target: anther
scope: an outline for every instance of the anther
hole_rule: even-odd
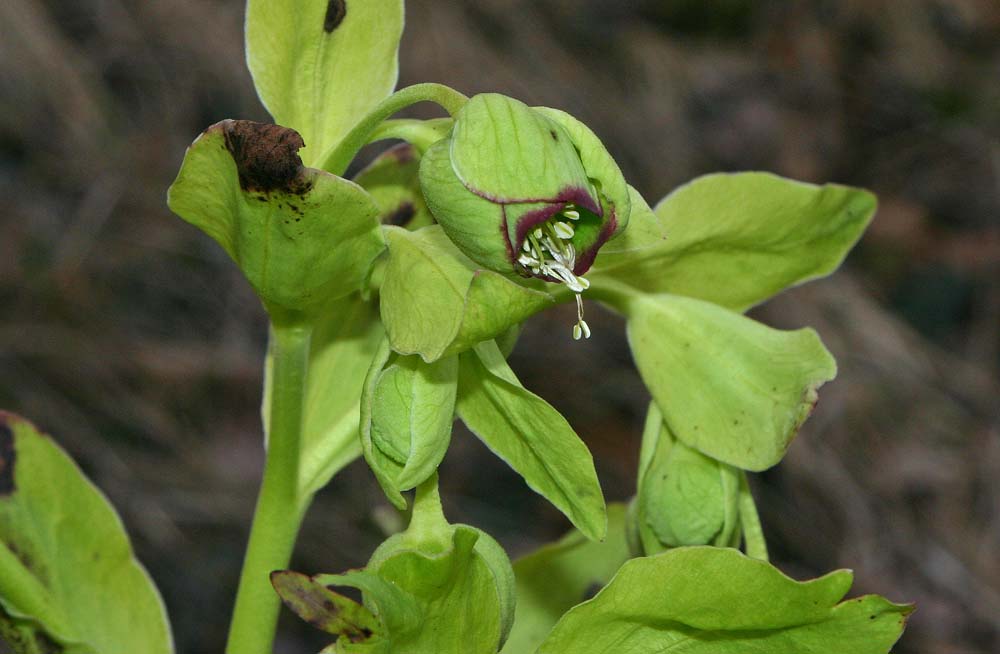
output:
[[[569,219],[574,221],[579,220],[580,216],[579,212],[575,210],[563,210],[562,215]]]
[[[556,235],[563,239],[568,239],[572,238],[575,232],[572,226],[564,222],[557,222],[553,224]]]

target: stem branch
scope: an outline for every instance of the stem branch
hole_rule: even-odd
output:
[[[429,101],[438,104],[453,116],[469,98],[447,86],[434,83],[421,83],[401,89],[385,99],[357,124],[347,134],[339,144],[320,159],[322,169],[337,175],[342,176],[357,153],[370,139],[371,134],[378,128],[381,123],[397,112],[418,102]]]

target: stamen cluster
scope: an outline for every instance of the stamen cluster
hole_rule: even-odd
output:
[[[576,261],[576,251],[572,241],[575,232],[572,222],[579,220],[581,214],[568,204],[559,214],[532,229],[526,236],[517,262],[534,275],[543,275],[563,283],[576,294],[578,320],[573,329],[573,336],[577,341],[582,337],[589,338],[591,334],[590,328],[583,319],[583,307],[581,293],[591,285],[584,277],[575,275],[573,271]]]

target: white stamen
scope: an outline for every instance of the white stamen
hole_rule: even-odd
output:
[[[573,328],[573,339],[578,340],[592,336],[589,326],[583,319],[583,306],[581,293],[590,287],[589,280],[572,272],[576,265],[576,250],[571,240],[575,234],[575,228],[570,224],[560,220],[550,220],[532,229],[523,242],[517,261],[520,265],[535,275],[541,275],[564,284],[576,295],[578,319]],[[565,209],[561,214],[570,220],[579,220],[579,212],[572,209]]]

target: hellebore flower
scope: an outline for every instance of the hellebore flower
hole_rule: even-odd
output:
[[[576,294],[578,317],[573,338],[589,337],[590,330],[583,318],[581,294],[590,286],[585,276],[602,245],[625,228],[631,211],[627,186],[621,172],[598,138],[584,125],[564,112],[546,108],[533,108],[497,93],[474,96],[457,114],[451,134],[430,148],[421,163],[420,182],[429,209],[452,241],[473,261],[492,270],[560,283]]]

